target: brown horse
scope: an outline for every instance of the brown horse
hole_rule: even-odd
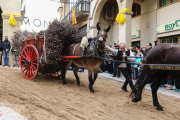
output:
[[[80,85],[80,81],[77,73],[80,67],[81,68],[87,68],[88,72],[89,86],[90,92],[94,93],[93,85],[97,77],[98,71],[99,68],[102,61],[101,59],[94,57],[87,57],[89,58],[72,59],[69,61],[65,63],[65,66],[63,72],[62,70],[62,74],[63,84],[66,84],[65,76],[68,69],[72,62],[74,63],[75,67],[73,71],[76,78],[77,83],[78,87]],[[97,54],[102,55],[102,50],[104,50],[106,40],[107,36],[107,32],[108,33],[110,29],[110,25],[107,29],[101,29],[99,25],[99,23],[97,23],[97,29],[98,31],[97,36],[94,40],[96,44],[96,50]],[[66,56],[81,56],[82,54],[82,49],[80,48],[80,44],[73,44],[69,46],[66,53]],[[92,77],[92,73],[94,73],[94,80]],[[87,50],[86,53],[87,55]]]
[[[180,44],[172,43],[162,43],[151,49],[146,58],[146,64],[172,64],[173,67],[159,66],[161,67],[154,66],[158,68],[153,69],[152,66],[144,66],[143,70],[140,74],[139,78],[135,84],[136,89],[137,87],[138,92],[136,95],[136,97],[132,99],[132,102],[137,102],[141,100],[142,90],[145,86],[148,83],[152,81],[151,87],[152,91],[153,102],[154,106],[158,106],[157,107],[156,109],[160,111],[163,110],[162,106],[159,104],[157,96],[157,91],[160,86],[167,77],[169,75],[176,79],[180,79],[180,66],[174,66],[174,64],[179,65],[180,65]]]

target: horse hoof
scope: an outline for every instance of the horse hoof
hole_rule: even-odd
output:
[[[161,111],[163,111],[163,107],[161,106],[157,106],[156,110]]]
[[[90,90],[91,93],[94,93],[94,90]]]
[[[62,84],[64,85],[68,84],[66,83],[66,82]]]
[[[80,83],[77,83],[77,86],[80,86]]]
[[[132,101],[133,102],[137,103],[137,102],[141,101],[136,98],[133,98]]]

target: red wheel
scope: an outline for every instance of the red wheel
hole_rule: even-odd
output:
[[[61,71],[53,73],[50,73],[51,76],[55,78],[59,78],[61,75]]]
[[[34,45],[29,45],[25,46],[21,54],[20,61],[21,70],[23,75],[26,79],[30,80],[34,79],[38,72],[39,66],[39,55],[37,50]]]

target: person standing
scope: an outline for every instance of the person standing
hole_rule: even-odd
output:
[[[20,55],[18,51],[16,49],[12,48],[11,51],[12,51],[14,64],[13,67],[17,66],[18,67],[19,67],[18,62],[19,64],[19,55]]]
[[[121,57],[123,58],[119,57],[118,58],[119,61],[125,61],[123,62],[128,61],[134,61],[137,59],[133,58],[128,58],[125,56],[134,56],[132,51],[128,49],[126,49],[125,43],[120,43],[120,49],[118,50],[113,49],[107,46],[104,48],[106,49],[115,55],[119,56],[123,56]],[[127,88],[128,82],[132,90],[136,89],[135,88],[131,79],[131,66],[130,64],[122,63],[119,65],[120,69],[120,70],[123,75],[126,79],[124,85],[120,88],[126,92],[128,92]]]
[[[5,36],[5,39],[2,43],[3,51],[4,61],[5,65],[4,63],[3,68],[5,66],[9,66],[10,68],[9,61],[9,51],[11,47],[10,43],[7,36]]]
[[[0,64],[2,64],[2,58],[1,60],[2,56],[2,50],[3,52],[2,44],[2,40],[0,40]]]
[[[152,48],[152,44],[150,43],[148,43],[145,49],[145,51],[142,51],[142,53],[144,56],[145,57],[146,57],[148,53]]]

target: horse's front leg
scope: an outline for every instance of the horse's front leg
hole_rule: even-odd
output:
[[[160,86],[167,77],[167,75],[166,74],[162,74],[159,76],[155,79],[154,79],[152,84],[151,85],[152,93],[153,101],[153,105],[156,106],[158,107],[156,108],[158,111],[162,111],[163,109],[163,107],[159,104],[157,95],[157,91]]]
[[[98,69],[97,69],[95,70],[94,71],[94,79],[92,84],[93,86],[97,78],[98,74]]]
[[[80,82],[77,72],[78,74],[79,67],[75,66],[74,70],[73,71],[76,78],[77,84],[79,86],[80,86]]]
[[[91,93],[94,93],[93,85],[92,72],[92,71],[89,67],[88,71],[88,75],[89,83],[89,89]]]

